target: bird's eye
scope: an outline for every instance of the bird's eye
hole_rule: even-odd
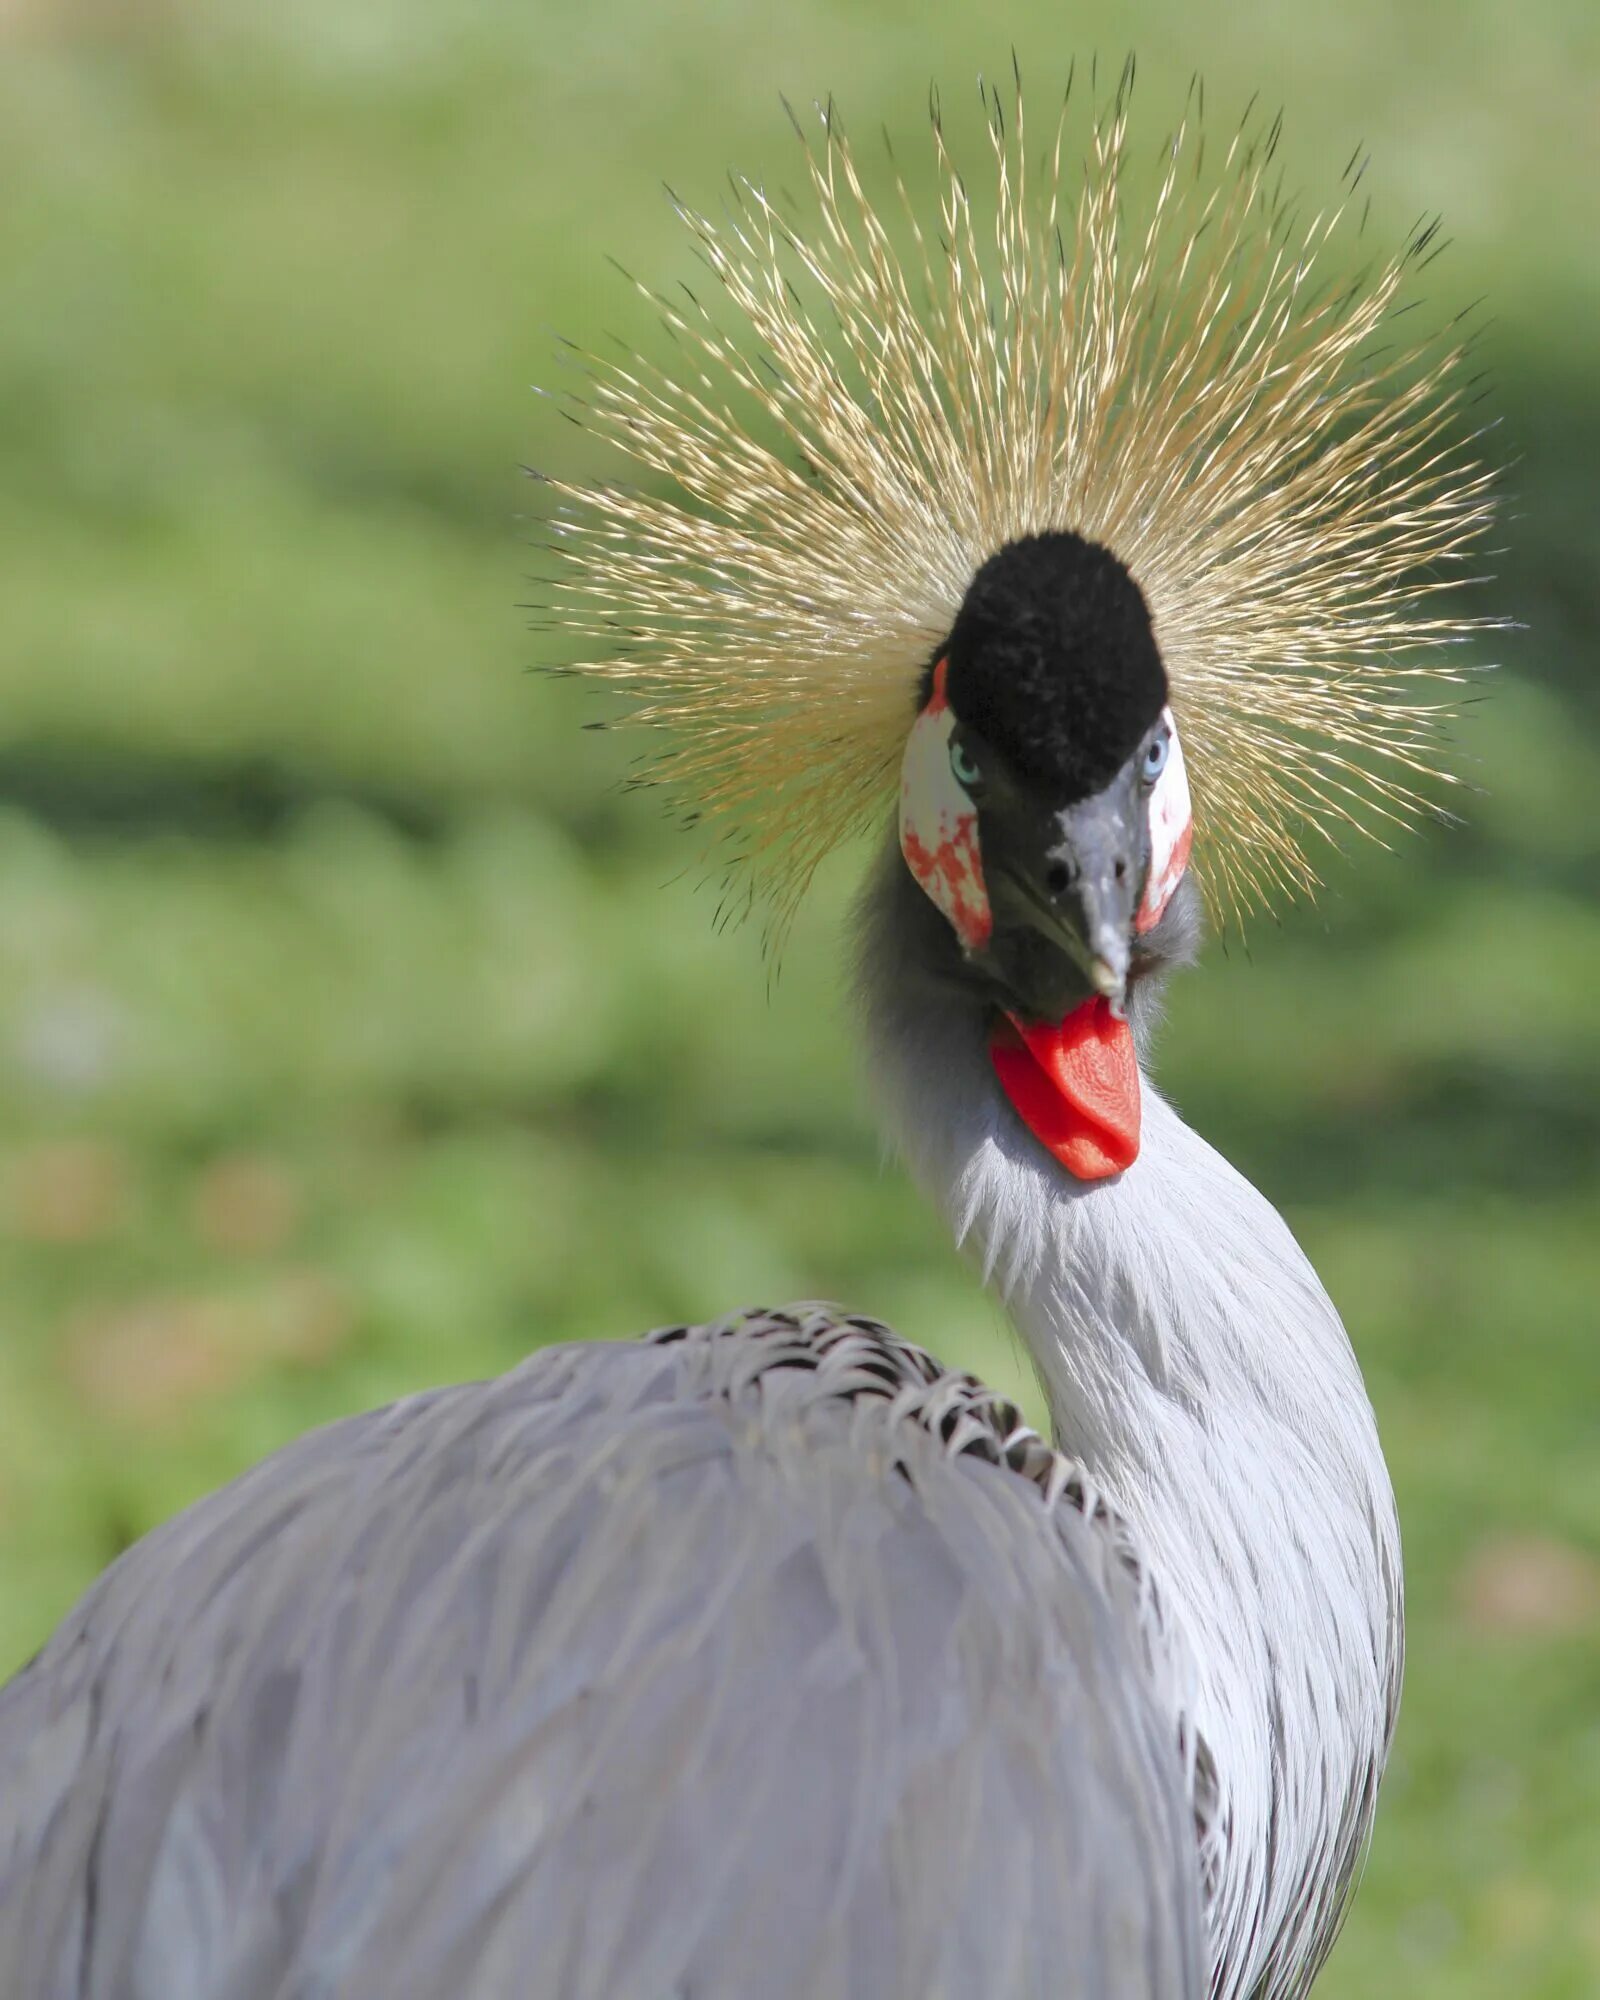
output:
[[[959,740],[952,740],[950,747],[950,767],[954,776],[964,789],[970,790],[981,782],[981,773],[976,762]]]
[[[1142,775],[1146,782],[1152,781],[1160,774],[1166,763],[1168,755],[1169,738],[1163,734],[1151,740],[1144,754]]]

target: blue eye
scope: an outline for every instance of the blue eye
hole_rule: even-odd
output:
[[[953,775],[962,787],[969,790],[981,782],[981,773],[976,763],[959,740],[952,740],[950,747],[950,767]]]
[[[1167,761],[1170,739],[1165,733],[1150,741],[1144,756],[1142,774],[1146,782],[1153,781],[1161,772]]]

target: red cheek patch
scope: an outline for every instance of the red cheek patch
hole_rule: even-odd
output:
[[[950,921],[964,947],[970,951],[981,949],[992,935],[992,920],[983,880],[974,812],[957,816],[932,847],[926,846],[914,827],[902,826],[902,851],[914,878]]]
[[[916,882],[947,918],[966,951],[982,950],[992,934],[992,919],[982,867],[977,812],[950,768],[950,747],[956,721],[945,694],[945,662],[935,668],[933,696],[910,732],[902,766],[899,824],[901,851]]]
[[[1141,1116],[1139,1070],[1129,1023],[1113,1014],[1106,998],[1096,997],[1070,1012],[1060,1024],[1028,1023],[1002,1014],[990,1033],[990,1059],[1007,1097],[1034,1137],[1075,1177],[1088,1183],[1111,1177],[1131,1166],[1139,1151]]]

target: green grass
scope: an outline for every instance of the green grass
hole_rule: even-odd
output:
[[[0,533],[0,1302],[0,1670],[26,1655],[104,1561],[152,1523],[305,1426],[428,1383],[502,1368],[540,1341],[623,1332],[765,1296],[841,1296],[1026,1394],[1012,1338],[877,1146],[850,1053],[834,950],[853,858],[827,875],[770,997],[753,937],[715,933],[682,853],[644,803],[619,796],[614,742],[577,732],[591,699],[524,673],[520,458],[580,466],[585,446],[525,386],[559,381],[550,333],[640,327],[603,253],[666,282],[688,269],[657,182],[712,203],[726,163],[782,177],[793,163],[776,96],[840,87],[857,129],[914,129],[930,75],[953,97],[1015,42],[1042,89],[1066,61],[1055,10],[1029,0],[996,42],[951,4],[796,10],[302,4],[277,9],[148,7],[9,18],[0,77]],[[1600,1988],[1600,1345],[1593,1332],[1600,1158],[1600,753],[1594,722],[1595,264],[1600,188],[1582,172],[1600,34],[1586,6],[1491,7],[1178,8],[1140,10],[1145,115],[1158,127],[1201,64],[1220,120],[1259,86],[1289,107],[1292,169],[1325,190],[1359,138],[1374,151],[1375,231],[1443,206],[1459,240],[1436,269],[1441,301],[1492,294],[1503,448],[1519,496],[1492,608],[1528,622],[1461,735],[1476,784],[1464,824],[1336,868],[1328,898],[1210,962],[1175,994],[1161,1067],[1185,1112],[1285,1208],[1349,1320],[1377,1405],[1406,1523],[1412,1637],[1405,1713],[1366,1883],[1320,1994],[1554,2000]],[[1117,59],[1133,32],[1125,13],[1084,7],[1076,39]]]

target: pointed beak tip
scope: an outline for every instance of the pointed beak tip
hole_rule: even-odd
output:
[[[1105,956],[1097,954],[1091,962],[1090,977],[1097,992],[1112,1002],[1114,1010],[1120,1010],[1126,987],[1126,967],[1120,969]]]

